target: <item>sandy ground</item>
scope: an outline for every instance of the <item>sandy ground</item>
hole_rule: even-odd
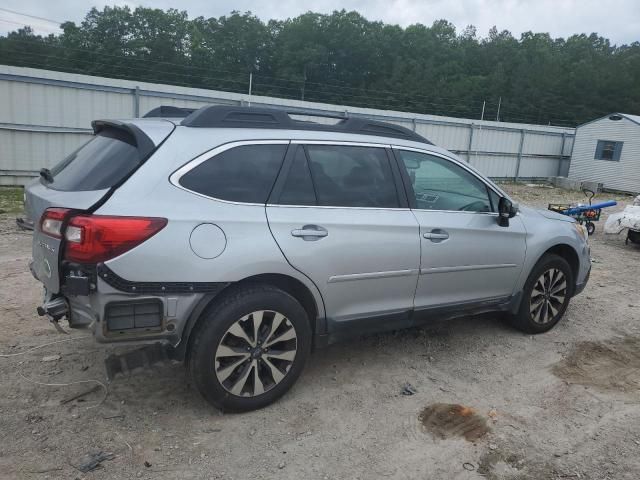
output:
[[[591,243],[595,261],[591,281],[584,293],[573,301],[564,320],[550,333],[533,337],[519,333],[492,316],[460,319],[424,328],[385,334],[334,346],[314,354],[300,380],[282,400],[264,410],[240,415],[221,414],[203,401],[179,364],[159,367],[111,382],[105,399],[102,388],[78,400],[61,403],[93,386],[90,382],[61,387],[40,385],[31,382],[55,384],[92,380],[105,381],[103,361],[110,349],[97,345],[81,331],[72,331],[71,340],[22,355],[0,358],[0,478],[101,479],[132,478],[175,479],[259,479],[263,478],[306,479],[548,479],[553,478],[640,479],[640,247],[602,234],[602,221]],[[15,229],[12,214],[0,215],[0,354],[11,354],[64,338],[35,313],[42,290],[27,270],[31,236]],[[580,192],[506,185],[522,202],[542,206],[549,202],[581,198]],[[75,469],[86,452],[103,451],[116,455],[86,475]],[[413,396],[400,395],[406,381],[416,388]]]

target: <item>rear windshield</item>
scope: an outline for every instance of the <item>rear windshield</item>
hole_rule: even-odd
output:
[[[139,165],[141,159],[132,137],[125,131],[107,128],[101,131],[88,142],[75,151],[50,170],[54,181],[44,183],[50,188],[63,191],[85,191],[106,189],[112,187],[122,180]]]

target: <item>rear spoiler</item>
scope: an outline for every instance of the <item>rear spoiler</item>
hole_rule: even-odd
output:
[[[91,122],[91,124],[95,135],[96,134],[105,129],[114,129],[123,131],[131,136],[140,154],[141,158],[145,159],[152,153],[156,146],[149,136],[143,132],[140,128],[135,125],[115,120],[95,120]]]

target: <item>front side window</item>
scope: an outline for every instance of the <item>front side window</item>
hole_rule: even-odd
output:
[[[457,211],[486,212],[494,211],[487,187],[482,181],[466,170],[452,162],[439,157],[419,152],[396,150],[397,154],[406,168],[414,191],[417,208],[422,209]]]
[[[183,175],[179,181],[180,185],[189,190],[211,197],[223,200],[248,203],[265,203],[280,169],[287,148],[287,144],[261,144],[240,146],[226,150],[200,164]]]
[[[622,150],[623,142],[603,140],[598,140],[596,148],[595,157],[593,157],[597,160],[616,161],[620,161],[621,152]]]
[[[318,205],[327,206],[386,208],[399,208],[399,201],[388,156],[383,148],[333,145],[307,145],[308,160]]]

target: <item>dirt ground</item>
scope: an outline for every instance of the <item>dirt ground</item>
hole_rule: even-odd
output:
[[[640,479],[640,246],[625,245],[623,236],[604,237],[601,220],[591,241],[594,264],[590,283],[584,293],[572,301],[565,318],[552,332],[534,337],[517,332],[493,316],[458,319],[424,328],[379,335],[334,346],[313,354],[299,382],[282,400],[264,410],[240,415],[222,414],[209,406],[192,387],[181,364],[166,365],[112,381],[106,396],[101,387],[78,400],[68,400],[98,383],[49,386],[34,383],[60,384],[92,380],[105,381],[103,360],[112,349],[97,345],[81,331],[71,331],[70,340],[20,355],[0,358],[0,479],[118,479],[123,478],[184,479],[378,479]],[[48,342],[66,339],[35,313],[42,290],[27,270],[31,236],[16,229],[13,214],[0,215],[0,354],[14,354]],[[524,203],[543,206],[550,202],[580,200],[582,193],[510,184],[505,187]],[[98,450],[115,455],[92,472],[82,474],[77,468],[84,455]],[[606,212],[619,211],[631,198],[601,194],[600,199],[617,198],[622,204]],[[413,396],[400,393],[407,382],[415,389]]]

